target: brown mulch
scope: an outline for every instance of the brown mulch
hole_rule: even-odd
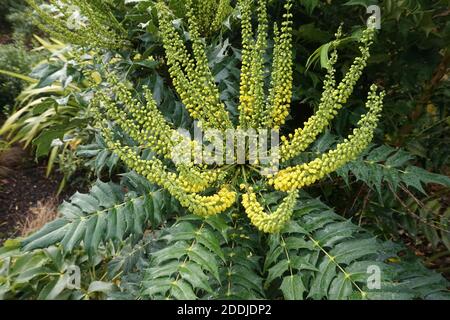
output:
[[[23,151],[21,160],[9,169],[7,174],[0,178],[0,244],[5,240],[19,235],[18,224],[26,219],[31,213],[30,209],[36,206],[39,202],[54,198],[60,201],[69,197],[69,191],[59,196],[56,195],[62,176],[57,173],[52,173],[50,177],[46,177],[46,162],[38,163]]]

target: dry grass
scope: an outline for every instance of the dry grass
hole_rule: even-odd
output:
[[[30,207],[30,214],[26,217],[24,221],[20,222],[18,226],[19,231],[22,236],[26,236],[40,229],[47,223],[53,220],[57,217],[57,210],[58,202],[56,198],[51,198],[44,201],[39,201],[35,207]]]

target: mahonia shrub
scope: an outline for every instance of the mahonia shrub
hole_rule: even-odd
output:
[[[176,129],[165,119],[148,89],[144,88],[145,103],[140,102],[126,85],[113,75],[108,75],[109,82],[104,91],[100,89],[93,103],[97,108],[99,122],[110,149],[119,156],[126,165],[150,181],[164,188],[192,213],[206,217],[224,212],[238,201],[242,204],[252,224],[262,232],[277,233],[282,229],[292,214],[300,189],[313,183],[357,157],[370,143],[380,115],[384,93],[377,93],[376,84],[371,87],[366,106],[368,113],[362,117],[353,133],[334,149],[309,162],[290,166],[289,161],[297,156],[309,146],[328,125],[349,97],[366,64],[374,35],[374,28],[369,28],[364,31],[360,41],[361,56],[356,58],[353,64],[340,83],[336,83],[334,65],[337,59],[337,52],[333,52],[326,79],[320,105],[316,113],[301,128],[283,137],[279,152],[282,170],[274,174],[254,176],[254,172],[261,171],[257,161],[243,165],[225,166],[196,165],[191,159],[172,168],[164,162],[171,159],[171,152],[178,142]],[[195,3],[188,0],[186,3],[191,52],[172,23],[173,17],[166,5],[161,2],[157,4],[161,32],[170,74],[175,89],[192,118],[199,121],[203,128],[213,129],[224,135],[230,129],[276,130],[285,123],[292,97],[292,15],[289,10],[292,4],[287,1],[281,27],[273,26],[275,35],[269,88],[265,88],[266,68],[264,58],[268,40],[268,21],[265,1],[257,1],[258,23],[255,39],[250,18],[255,4],[251,1],[239,1],[242,18],[242,59],[239,98],[239,119],[235,124],[223,102],[209,66],[195,13]],[[266,212],[264,206],[260,204],[253,181],[257,181],[258,187],[267,190],[273,189],[287,194],[274,213]],[[112,129],[115,125],[125,132],[141,147],[137,150],[123,144],[113,137]],[[155,155],[149,159],[142,157],[142,150],[151,150]],[[194,150],[202,152],[205,147],[196,145]],[[195,141],[188,141],[188,145],[195,145]],[[240,190],[244,192],[239,198]]]
[[[334,209],[309,194],[307,188],[336,171],[344,176],[353,162],[369,147],[379,120],[385,93],[374,84],[368,90],[364,114],[348,137],[341,139],[332,147],[318,151],[317,142],[350,98],[367,64],[376,29],[369,27],[359,36],[358,54],[341,80],[337,80],[338,45],[344,34],[340,27],[330,45],[331,51],[319,104],[315,113],[299,128],[290,131],[286,125],[294,92],[293,81],[294,57],[292,43],[293,1],[285,1],[281,22],[270,25],[266,0],[239,0],[233,10],[229,1],[190,0],[180,1],[185,9],[180,16],[173,8],[173,1],[155,1],[144,12],[157,12],[159,41],[164,52],[142,61],[139,53],[133,59],[130,47],[138,40],[129,38],[113,9],[113,1],[80,1],[55,1],[56,5],[79,4],[86,30],[64,30],[65,16],[55,22],[42,7],[35,7],[42,24],[48,31],[64,29],[60,36],[85,49],[91,63],[84,70],[91,98],[88,112],[94,120],[91,125],[99,132],[94,143],[81,148],[80,152],[92,156],[96,171],[108,165],[111,173],[120,158],[126,170],[110,182],[96,181],[87,194],[77,193],[59,207],[59,217],[28,237],[7,241],[0,251],[0,297],[8,299],[294,299],[427,299],[448,298],[448,283],[442,276],[427,269],[403,247],[388,241],[381,241],[359,226],[337,214]],[[207,40],[227,18],[226,11],[239,17],[241,50],[230,57],[240,67],[237,78],[225,79],[235,84],[224,96],[208,53],[218,45]],[[269,159],[254,158],[249,149],[252,137],[235,135],[231,141],[243,142],[245,151],[243,164],[233,146],[210,163],[196,160],[196,155],[213,152],[217,137],[224,137],[230,132],[277,133],[280,129],[286,131],[279,144],[271,145]],[[421,174],[421,180],[406,172],[395,181],[419,187],[428,182],[448,183],[434,176]],[[200,140],[191,138],[189,133],[197,128],[215,133]],[[152,71],[131,77],[135,60]],[[74,287],[68,274],[75,266],[82,280]],[[173,155],[185,149],[191,151],[184,162]],[[214,24],[208,25],[205,17],[214,17]],[[92,40],[95,31],[100,36]]]

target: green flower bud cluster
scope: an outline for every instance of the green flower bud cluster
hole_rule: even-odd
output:
[[[235,202],[236,193],[223,185],[216,194],[209,196],[204,196],[197,194],[217,181],[224,178],[224,173],[219,170],[200,170],[192,165],[181,164],[176,167],[180,174],[170,171],[159,158],[154,157],[150,160],[142,159],[137,149],[122,144],[113,138],[110,119],[123,130],[136,140],[145,139],[144,143],[154,142],[143,135],[139,136],[139,129],[134,122],[128,120],[126,116],[133,114],[139,120],[140,111],[149,115],[146,123],[141,124],[147,125],[146,129],[152,128],[151,138],[158,136],[163,137],[160,130],[169,130],[154,122],[151,113],[156,105],[148,90],[147,94],[147,105],[151,104],[150,110],[143,107],[136,98],[132,98],[131,93],[123,83],[119,82],[114,76],[107,76],[113,84],[113,92],[128,113],[118,109],[117,103],[100,91],[95,96],[92,102],[93,105],[102,106],[103,109],[96,108],[95,117],[102,132],[108,147],[130,168],[145,177],[151,182],[161,186],[165,189],[185,207],[195,214],[205,216],[217,214],[226,210]],[[167,145],[156,145],[155,150],[163,150]],[[104,118],[105,113],[111,119]]]
[[[167,159],[171,159],[173,147],[187,137],[182,137],[178,132],[172,129],[158,109],[150,91],[144,87],[144,95],[146,100],[146,104],[142,104],[138,99],[133,97],[131,92],[125,83],[119,81],[115,75],[109,73],[108,77],[111,91],[111,95],[107,95],[104,90],[97,92],[96,98],[101,107],[103,114],[107,116],[107,120],[111,120],[130,136],[134,140],[139,143],[141,148],[148,148],[156,154]],[[180,173],[178,180],[179,183],[186,192],[193,193],[197,193],[203,191],[208,187],[219,179],[223,179],[223,174],[220,169],[214,170],[208,170],[205,165],[200,168],[194,166],[192,162],[176,164],[177,171]],[[197,141],[188,141],[191,148],[198,148]]]
[[[277,129],[284,124],[289,112],[292,97],[293,67],[292,44],[292,21],[293,15],[289,11],[293,3],[288,1],[285,5],[286,12],[283,16],[283,20],[280,34],[276,25],[274,30],[275,36],[274,40],[273,65],[272,77],[266,109],[266,126]]]
[[[377,94],[377,85],[372,85],[366,106],[369,110],[367,114],[363,116],[358,123],[358,127],[354,129],[352,134],[335,148],[310,162],[299,165],[282,170],[276,174],[274,178],[268,182],[274,185],[275,189],[282,191],[288,191],[295,190],[310,185],[329,174],[348,162],[354,160],[368,145],[372,140],[374,131],[378,123],[383,104],[384,92]]]
[[[109,95],[103,90],[97,91],[97,97],[103,111],[106,116],[118,125],[133,139],[143,147],[151,149],[156,154],[165,158],[170,159],[173,146],[177,143],[177,139],[174,139],[178,134],[176,130],[172,129],[170,125],[159,110],[153,98],[150,90],[144,87],[144,93],[146,100],[145,104],[141,103],[137,98],[133,96],[125,83],[119,81],[115,75],[109,73],[108,77],[111,91]]]
[[[236,200],[236,193],[230,189],[228,185],[222,185],[217,193],[209,196],[204,196],[197,193],[186,192],[184,183],[174,172],[170,172],[160,159],[155,158],[148,160],[142,159],[136,151],[129,146],[124,146],[119,142],[114,140],[112,132],[110,128],[106,126],[105,120],[101,125],[103,134],[107,143],[109,149],[116,153],[127,166],[134,169],[139,174],[147,178],[147,180],[162,187],[168,191],[173,197],[179,201],[181,205],[193,213],[202,216],[213,216],[226,210],[234,204]],[[195,184],[191,188],[196,189]]]
[[[97,0],[49,0],[47,5],[45,1],[33,0],[26,0],[29,5],[34,9],[38,16],[35,20],[35,24],[41,29],[56,38],[72,44],[88,47],[95,47],[111,49],[116,49],[121,48],[127,45],[127,32],[117,20],[113,14],[107,1]],[[86,22],[80,23],[80,15],[85,18]],[[73,11],[75,8],[80,11],[75,17]],[[47,10],[44,6],[50,6],[53,10]],[[56,14],[51,11],[56,11]]]
[[[292,5],[292,1],[287,1],[284,7],[286,11],[284,15],[280,31],[275,23],[274,30],[275,37],[274,42],[273,59],[270,88],[266,99],[264,87],[264,80],[266,76],[264,56],[267,48],[268,23],[266,1],[258,0],[258,25],[256,41],[254,40],[251,22],[252,0],[239,0],[239,7],[241,12],[242,44],[242,59],[240,91],[240,126],[244,128],[255,128],[268,127],[276,129],[283,125],[288,114],[292,96],[292,68],[293,64],[292,51],[292,15],[289,11]]]
[[[197,215],[207,217],[216,215],[225,211],[229,208],[235,203],[236,199],[236,193],[230,189],[230,187],[224,184],[215,195],[209,196],[204,196],[194,193],[186,194],[182,192],[173,192],[177,190],[174,190],[171,192],[171,188],[169,186],[168,191],[172,193],[180,202],[182,206],[186,207],[189,211]],[[176,193],[180,193],[182,196],[178,197]]]
[[[177,92],[193,119],[200,120],[205,128],[209,127],[223,130],[233,127],[225,106],[220,100],[220,95],[218,89],[215,85],[213,76],[209,68],[204,45],[199,33],[195,13],[192,6],[192,0],[187,0],[186,5],[188,10],[186,15],[188,19],[190,39],[192,43],[193,57],[189,54],[184,42],[172,22],[172,14],[163,2],[158,2],[157,7],[161,32],[170,74]]]
[[[303,128],[296,129],[294,133],[282,138],[283,143],[280,148],[280,152],[282,161],[286,161],[293,158],[306,149],[329,124],[349,98],[353,91],[354,87],[361,76],[364,69],[370,56],[369,48],[372,43],[375,32],[375,28],[369,28],[364,31],[360,40],[360,48],[361,56],[356,58],[345,76],[336,88],[334,76],[335,70],[333,66],[337,60],[337,53],[334,51],[331,57],[328,69],[328,73],[324,83],[323,94],[317,112],[305,123]]]
[[[230,15],[233,10],[233,9],[230,3],[230,0],[219,0],[216,11],[215,16],[210,28],[210,33],[213,33],[220,30],[223,22],[224,22],[226,18]],[[210,0],[210,2],[215,3],[217,3],[217,0]],[[210,20],[205,23],[209,24]]]
[[[194,10],[196,15],[200,33],[203,35],[209,35],[220,30],[222,24],[226,18],[231,12],[233,8],[231,7],[230,0],[193,0],[191,5]]]
[[[177,166],[178,173],[179,171],[178,181],[185,191],[191,193],[197,193],[205,191],[209,187],[215,184],[216,182],[221,181],[225,178],[226,174],[220,168],[216,169],[199,168],[192,165],[181,165]]]
[[[291,191],[283,200],[274,213],[268,213],[264,212],[264,209],[258,201],[256,195],[251,187],[249,187],[247,193],[242,195],[242,203],[245,209],[247,215],[253,224],[261,231],[267,233],[278,233],[290,219],[298,197],[298,190]]]
[[[242,58],[240,80],[240,103],[238,107],[240,114],[240,126],[246,128],[251,119],[253,100],[255,98],[249,95],[252,75],[251,71],[252,55],[251,55],[254,45],[253,35],[251,21],[251,1],[247,0],[239,0],[239,7],[241,14],[242,53]]]
[[[244,127],[258,128],[262,126],[261,118],[263,114],[265,100],[264,83],[265,75],[264,56],[267,46],[268,24],[266,0],[258,0],[258,25],[256,42],[253,38],[250,18],[252,1],[248,0],[240,0],[242,15],[246,17],[241,20],[243,24],[242,29],[246,31],[245,40],[243,34],[243,43],[246,42],[243,48],[242,54],[243,58],[243,67],[245,63],[247,72],[241,75],[240,102],[241,102],[241,125]]]

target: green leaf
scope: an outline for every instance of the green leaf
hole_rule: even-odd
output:
[[[89,292],[87,293],[92,293],[99,292],[107,294],[115,290],[116,290],[116,286],[114,284],[107,282],[99,281],[95,281],[90,283],[87,291]]]
[[[102,239],[104,237],[107,225],[107,217],[105,213],[100,213],[97,217],[96,221],[95,228],[93,231],[91,242],[89,244],[85,244],[87,247],[88,251],[92,254],[94,254],[97,250]]]
[[[344,274],[340,273],[333,281],[330,286],[329,293],[328,291],[328,296],[330,300],[341,300],[346,299],[352,294],[353,290],[351,281],[347,278],[346,278]]]
[[[266,284],[270,284],[271,282],[277,278],[280,278],[285,272],[289,270],[289,266],[291,262],[287,260],[282,260],[276,264],[268,270],[268,275],[266,280]]]
[[[136,242],[142,237],[149,224],[153,222],[155,227],[163,220],[161,210],[165,205],[166,198],[161,192],[151,192],[151,186],[146,185],[145,189],[136,190],[131,186],[127,186],[129,193],[125,196],[125,191],[118,185],[111,183],[105,183],[99,180],[93,185],[89,194],[76,193],[69,202],[65,202],[60,206],[59,211],[64,217],[51,222],[39,231],[20,242],[25,250],[31,250],[39,248],[45,248],[55,244],[61,242],[65,251],[70,252],[84,241],[84,245],[91,258],[96,253],[100,244],[109,240],[124,241],[130,234]],[[123,178],[128,181],[130,174]],[[140,188],[143,183],[135,186]]]
[[[281,232],[284,242],[279,242],[279,235],[270,235],[268,244],[269,249],[263,269],[268,271],[266,286],[276,279],[282,277],[283,291],[284,296],[293,295],[291,285],[294,280],[287,272],[299,272],[306,296],[313,299],[363,299],[362,291],[366,292],[368,299],[384,299],[383,294],[387,297],[412,299],[417,298],[446,297],[448,282],[441,276],[423,267],[417,259],[412,255],[403,256],[398,263],[391,263],[389,258],[396,257],[399,252],[408,252],[403,247],[387,242],[379,241],[367,232],[340,217],[318,199],[311,199],[307,194],[302,194],[293,216],[293,223],[303,226],[307,232],[298,236],[290,230]],[[369,275],[368,271],[370,266],[377,266],[381,272],[382,289],[378,292],[365,288]],[[305,236],[311,240],[307,241],[289,240],[289,245],[282,246],[288,243],[287,238],[301,239]],[[284,250],[288,250],[289,255],[285,254]],[[309,246],[309,241],[314,245]]]
[[[32,241],[27,241],[25,246],[23,247],[23,251],[29,251],[40,248],[44,248],[49,247],[49,246],[59,242],[64,238],[69,229],[70,225],[64,225],[64,226],[60,228],[50,232]]]
[[[318,5],[319,4],[319,0],[301,0],[302,5],[304,5],[309,15],[311,15],[313,11]]]
[[[55,300],[63,291],[66,288],[67,284],[67,277],[63,275],[62,275],[48,283],[42,290],[39,294],[38,299],[41,300]]]
[[[174,298],[178,300],[195,300],[198,298],[197,297],[191,287],[188,283],[182,280],[178,280],[171,283],[171,291],[170,291]]]
[[[284,277],[280,287],[281,291],[282,290],[284,298],[287,300],[303,300],[303,296],[305,291],[305,288],[300,275],[292,275],[290,276]]]
[[[211,293],[212,289],[208,282],[209,280],[199,265],[191,263],[187,263],[189,264],[183,265],[179,268],[179,272],[182,278],[186,281],[191,284],[193,288],[199,288]]]
[[[180,241],[172,245],[162,249],[154,253],[153,252],[152,258],[155,265],[159,265],[166,261],[175,259],[177,260],[186,255],[189,245],[185,242]]]
[[[225,258],[223,252],[220,247],[219,239],[213,233],[213,232],[207,229],[204,229],[198,236],[197,241],[201,244],[206,248],[213,252],[224,262],[225,262]]]
[[[212,274],[218,281],[220,280],[218,270],[218,265],[215,256],[199,245],[194,245],[188,252],[189,258],[193,261],[200,265],[206,270]]]
[[[88,220],[83,219],[78,223],[76,223],[72,224],[72,226],[71,230],[62,241],[61,244],[67,252],[71,252],[75,246],[77,246],[84,236],[86,228],[86,221]]]
[[[62,129],[58,130],[52,129],[48,129],[50,130],[45,130],[40,133],[33,141],[33,145],[37,146],[36,147],[36,158],[41,158],[42,156],[46,156],[49,154],[50,150],[52,147],[52,142],[57,139],[58,139],[62,140],[66,132],[66,130]]]

